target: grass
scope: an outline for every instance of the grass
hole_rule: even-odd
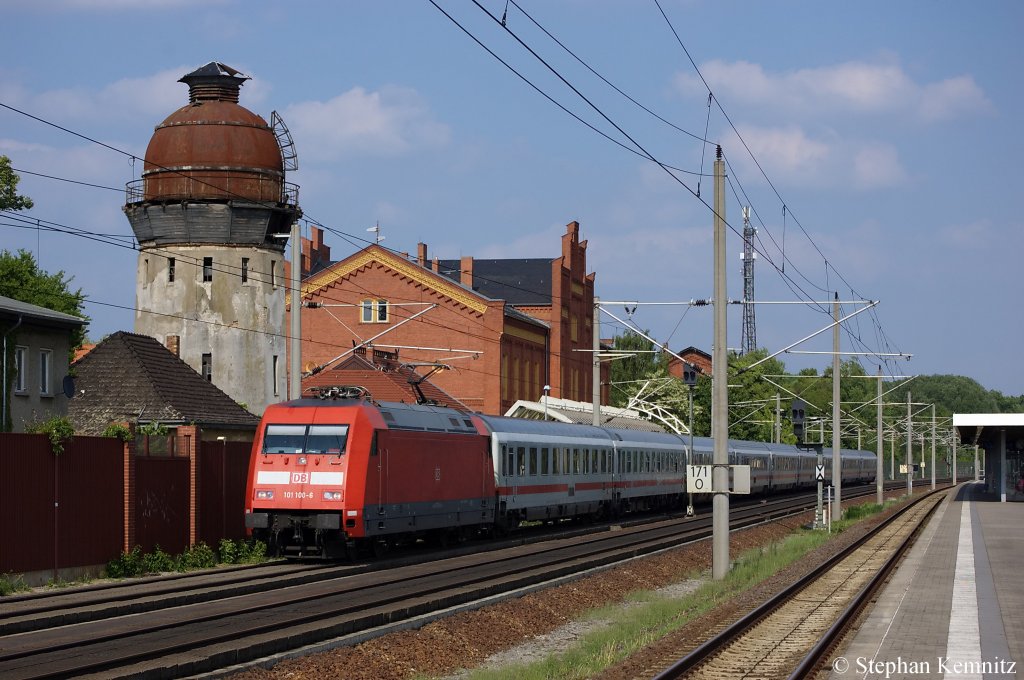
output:
[[[614,622],[587,633],[569,649],[534,663],[508,666],[497,669],[478,669],[470,673],[469,680],[539,680],[584,679],[598,674],[675,630],[703,615],[720,604],[751,588],[826,542],[831,537],[827,532],[800,530],[781,541],[743,553],[735,561],[726,578],[720,581],[705,581],[695,592],[680,598],[667,598],[651,591],[640,591],[629,595],[630,606],[611,605],[588,612],[585,618]],[[832,534],[837,534],[863,518],[877,513],[889,505],[867,504],[848,508],[842,521],[833,523]],[[707,574],[689,576],[698,579]]]

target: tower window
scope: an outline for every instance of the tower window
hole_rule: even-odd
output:
[[[277,261],[270,261],[270,282],[271,288],[276,288],[276,269]]]
[[[248,280],[249,258],[244,257],[241,260],[241,282],[245,284]]]
[[[175,282],[175,265],[176,263],[175,258],[168,258],[168,282]]]
[[[211,282],[213,277],[213,257],[203,257],[203,267],[202,274],[204,282]]]
[[[272,360],[272,370],[273,396],[279,396],[279,378],[278,374],[279,370],[279,355],[273,355]]]
[[[203,353],[201,361],[201,375],[206,380],[212,382],[212,353]]]

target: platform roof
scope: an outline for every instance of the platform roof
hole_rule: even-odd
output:
[[[1002,431],[1006,431],[1006,441],[1009,448],[1019,449],[1018,441],[1024,443],[1024,414],[1016,413],[991,413],[987,414],[953,414],[953,424],[957,429],[962,443],[966,445],[977,445],[988,450],[995,450],[999,443],[999,438]]]

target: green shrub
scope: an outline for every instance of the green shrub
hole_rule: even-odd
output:
[[[111,578],[123,578],[136,577],[142,575],[143,571],[143,556],[141,546],[136,545],[130,552],[123,552],[116,558],[108,563],[106,569],[107,576]]]
[[[0,575],[0,597],[19,592],[29,591],[29,587],[24,580],[23,576],[19,574],[8,573]]]
[[[154,574],[163,572],[174,571],[176,567],[176,562],[174,558],[165,552],[157,544],[153,552],[145,554],[142,558],[141,565],[143,574]]]
[[[234,564],[240,562],[240,551],[239,546],[234,541],[225,538],[220,540],[218,550],[220,563],[229,564]]]
[[[169,428],[158,421],[152,421],[138,426],[137,433],[141,435],[161,436],[165,436],[169,434]]]
[[[104,437],[118,438],[123,442],[132,442],[133,436],[131,429],[127,426],[121,423],[110,423],[100,435]]]
[[[210,547],[203,542],[201,542],[192,546],[178,557],[176,561],[176,567],[177,571],[184,572],[193,570],[211,568],[217,566],[217,555]]]
[[[25,429],[27,433],[46,434],[50,440],[52,452],[56,455],[63,453],[64,449],[64,444],[72,438],[74,434],[74,428],[69,418],[65,416],[54,416],[44,421],[27,424]]]
[[[257,540],[239,541],[241,547],[240,554],[240,561],[244,563],[258,563],[266,560],[267,545],[261,541]]]

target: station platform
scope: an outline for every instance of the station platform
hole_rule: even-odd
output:
[[[984,483],[969,482],[950,489],[895,573],[891,576],[847,647],[831,656],[831,679],[959,678],[985,680],[1024,677],[1024,503],[1000,503],[998,495],[986,492]]]

